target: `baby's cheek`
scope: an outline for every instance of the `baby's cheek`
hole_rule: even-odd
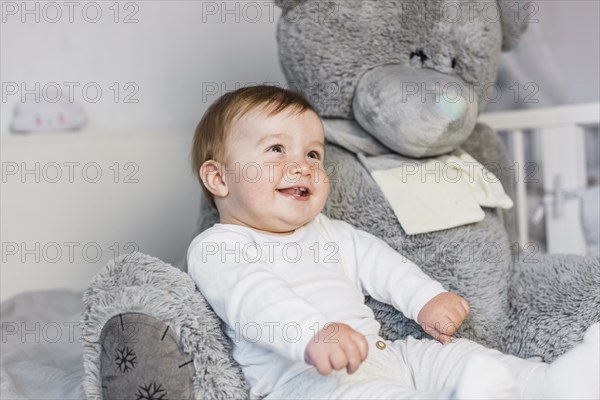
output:
[[[252,199],[256,199],[263,198],[268,195],[274,190],[274,185],[268,182],[268,178],[260,177],[253,173],[253,174],[246,177],[243,183],[242,188],[246,198]]]
[[[261,175],[259,184],[265,186],[276,187],[278,182],[282,179],[282,174],[279,170],[275,169],[278,168],[278,164],[276,165],[264,165],[260,173]]]

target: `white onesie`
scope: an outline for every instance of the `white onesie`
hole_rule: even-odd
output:
[[[275,388],[301,373],[314,368],[304,361],[305,348],[316,332],[330,322],[345,323],[364,335],[377,336],[380,328],[371,309],[364,304],[365,294],[393,306],[415,321],[422,306],[436,295],[446,291],[440,283],[430,278],[416,265],[380,239],[345,222],[328,218],[320,213],[315,219],[288,236],[268,235],[240,225],[218,223],[193,239],[188,250],[188,272],[216,313],[227,325],[226,334],[234,341],[233,357],[240,365],[251,388],[250,397],[254,399],[268,394]]]

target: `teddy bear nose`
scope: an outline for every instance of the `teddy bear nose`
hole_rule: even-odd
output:
[[[425,68],[414,68],[408,65],[387,64],[367,71],[358,82],[353,100],[353,109],[356,120],[362,127],[390,149],[407,156],[417,158],[434,156],[447,153],[457,148],[472,133],[478,114],[478,98],[473,86],[467,85],[460,77],[444,74],[434,70]]]

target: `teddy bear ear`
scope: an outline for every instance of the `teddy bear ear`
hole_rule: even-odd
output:
[[[283,9],[289,9],[294,7],[305,1],[306,0],[275,0],[276,5]]]
[[[502,29],[502,51],[507,51],[513,48],[527,28],[527,24],[536,10],[531,10],[531,2],[521,0],[517,1],[513,0],[497,0],[499,6],[499,10]]]

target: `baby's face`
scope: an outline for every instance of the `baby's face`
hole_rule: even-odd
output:
[[[324,137],[323,126],[318,116],[310,110],[296,115],[289,109],[269,117],[267,112],[261,109],[254,109],[233,122],[228,140],[225,161],[225,178],[228,189],[227,196],[216,198],[221,222],[243,225],[275,235],[287,235],[313,219],[322,211],[329,193],[329,183],[324,167]]]

